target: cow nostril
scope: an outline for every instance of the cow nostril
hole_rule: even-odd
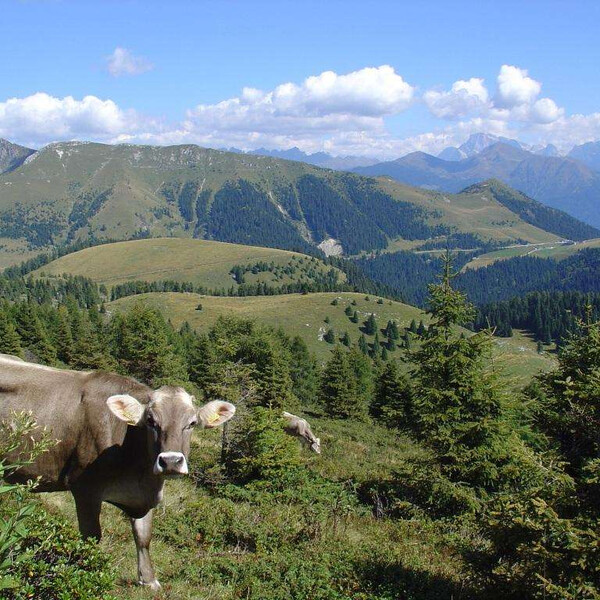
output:
[[[178,465],[182,463],[184,458],[183,455],[180,455],[176,457],[174,461],[176,465]]]
[[[165,457],[159,456],[159,461],[158,459],[159,465],[160,467],[164,469],[167,467],[167,463],[164,458]]]

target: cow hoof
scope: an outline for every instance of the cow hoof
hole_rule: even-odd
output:
[[[149,588],[153,591],[159,591],[162,587],[158,580],[154,579],[153,581],[149,582],[139,581],[139,585]]]

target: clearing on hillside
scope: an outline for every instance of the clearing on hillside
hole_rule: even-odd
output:
[[[244,282],[249,283],[266,283],[277,286],[295,282],[313,283],[320,276],[325,276],[332,268],[316,258],[290,251],[204,240],[177,238],[152,238],[148,239],[112,243],[91,247],[64,256],[38,269],[33,275],[58,276],[63,274],[82,275],[108,287],[134,280],[150,282],[164,280],[193,283],[211,289],[237,287],[238,283],[231,274],[232,268],[237,265],[250,269],[244,273]],[[345,274],[334,268],[340,282],[345,281]],[[264,263],[259,268],[251,269],[259,263]]]
[[[235,316],[252,319],[275,328],[280,327],[290,336],[300,335],[320,362],[326,361],[334,345],[323,340],[328,329],[333,329],[337,344],[344,332],[348,332],[351,344],[355,344],[364,330],[364,325],[370,314],[375,314],[381,344],[387,341],[383,331],[389,320],[396,321],[402,335],[412,320],[428,322],[426,315],[418,308],[398,302],[383,299],[383,304],[378,303],[379,298],[359,293],[344,293],[327,292],[321,293],[244,297],[218,297],[184,293],[151,293],[125,297],[110,303],[108,307],[109,311],[125,311],[139,301],[156,308],[169,318],[176,328],[186,321],[199,332],[206,332],[220,316]],[[512,387],[517,388],[530,381],[531,377],[540,371],[552,368],[555,363],[554,355],[547,352],[539,354],[533,339],[516,331],[513,338],[495,338],[494,368],[504,369]],[[344,310],[349,306],[358,313],[358,322],[354,324]],[[389,353],[390,357],[399,359],[405,353],[400,348]],[[373,343],[374,336],[366,335],[367,343]]]

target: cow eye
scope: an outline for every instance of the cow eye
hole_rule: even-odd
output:
[[[190,422],[188,426],[187,425],[187,429],[192,429],[197,425],[197,421],[195,419],[194,421]]]

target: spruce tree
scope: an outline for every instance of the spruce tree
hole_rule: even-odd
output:
[[[310,353],[306,344],[300,336],[296,336],[291,340],[290,349],[290,373],[292,380],[292,389],[294,393],[303,405],[309,404],[314,402],[317,396],[318,389],[319,367],[315,356]]]
[[[56,335],[56,347],[58,359],[69,366],[73,357],[74,345],[73,337],[71,327],[71,316],[66,306],[63,305],[58,308],[58,323]]]
[[[350,337],[347,331],[345,331],[340,340],[343,345],[347,347],[350,347],[351,343]]]
[[[113,319],[113,333],[116,350],[116,358],[127,374],[131,375],[155,387],[164,384],[180,384],[188,380],[185,362],[174,350],[165,320],[158,311],[140,303],[135,305],[125,315],[119,315]]]
[[[5,311],[0,310],[0,353],[3,353],[23,358],[24,355],[20,336],[17,332],[15,325]]]
[[[369,346],[365,337],[363,333],[361,335],[358,342],[358,346],[361,352],[366,355],[369,353]]]
[[[376,358],[380,356],[381,350],[381,345],[379,339],[379,334],[377,333],[376,332],[375,336],[373,344],[372,343],[371,354],[372,358]]]
[[[351,320],[354,323],[358,323],[359,319],[358,312],[355,310],[352,315]]]
[[[346,316],[351,317],[353,313],[353,309],[352,309],[351,305],[347,305],[344,312],[345,312]]]
[[[363,415],[361,404],[357,397],[356,379],[351,369],[348,358],[348,352],[340,346],[336,346],[322,373],[319,394],[319,399],[328,415],[335,418],[352,418]]]
[[[369,317],[365,322],[364,327],[365,325],[365,333],[368,335],[374,335],[377,331],[377,325],[375,317],[373,313],[371,313]]]
[[[335,343],[335,335],[334,330],[330,328],[327,331],[324,335],[323,339],[328,343],[332,344]]]
[[[377,419],[380,419],[389,426],[398,427],[405,425],[410,412],[410,387],[405,377],[400,374],[396,361],[388,361],[377,378],[375,386],[374,396],[370,406],[370,415]]]
[[[474,319],[474,310],[463,293],[452,288],[451,283],[454,276],[449,253],[444,257],[444,271],[440,283],[429,285],[429,311],[432,321],[432,328],[419,349],[412,354],[413,367],[411,374],[414,385],[413,403],[417,430],[425,443],[432,447],[440,462],[444,475],[454,481],[466,481],[477,487],[493,488],[498,477],[498,463],[503,452],[507,452],[502,443],[500,432],[501,393],[495,375],[486,370],[486,359],[491,353],[492,340],[486,330],[465,339],[458,334],[457,327]]]

